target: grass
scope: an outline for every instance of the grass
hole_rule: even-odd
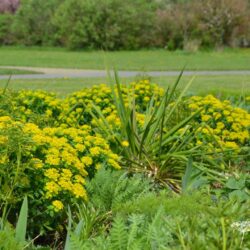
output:
[[[7,69],[3,68],[5,69],[0,68],[0,75],[14,75],[29,74],[37,74],[38,72],[31,71],[25,70],[9,69]]]
[[[250,76],[197,76],[194,81],[189,91],[190,94],[194,94],[205,95],[211,93],[211,94],[227,96],[234,95],[250,95]],[[85,78],[83,79],[52,79],[34,80],[36,79],[28,80],[10,80],[9,88],[17,90],[18,89],[39,89],[56,92],[60,96],[64,96],[72,92],[77,91],[85,87],[91,86],[95,84],[105,83],[109,82],[104,78]],[[152,78],[152,81],[159,84],[165,88],[169,85],[174,83],[177,77],[156,77]],[[183,86],[190,80],[191,76],[184,76],[181,81],[180,86]],[[133,80],[133,78],[122,78],[122,83],[127,83]],[[0,80],[0,87],[2,87],[6,84],[6,80]]]
[[[99,69],[104,69],[105,65],[114,66],[120,70],[142,70],[146,71],[153,70],[180,70],[185,65],[187,70],[250,70],[250,49],[229,49],[222,51],[198,52],[195,53],[179,51],[171,52],[164,50],[152,50],[130,51],[105,52],[97,51],[80,51],[74,52],[61,48],[36,48],[0,47],[0,65],[4,66],[24,66],[43,67],[66,68]]]

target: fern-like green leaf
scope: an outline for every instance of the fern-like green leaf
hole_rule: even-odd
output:
[[[110,249],[117,250],[123,250],[127,249],[128,235],[127,231],[127,227],[124,221],[121,217],[116,217],[113,223],[113,227],[112,227],[110,236],[111,242],[112,244]]]

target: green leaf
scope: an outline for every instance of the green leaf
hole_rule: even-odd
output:
[[[241,190],[234,190],[233,192],[229,193],[229,197],[232,199],[234,198],[238,198],[240,201],[249,200],[250,197],[245,191]]]
[[[10,75],[3,89],[3,94],[2,92],[3,96],[6,92],[10,82],[12,75]]]
[[[75,231],[74,230],[75,235],[81,236],[80,235],[81,231],[83,227],[83,219],[81,219],[77,225]]]
[[[64,250],[69,250],[71,249],[70,244],[71,246],[71,237],[70,237],[72,225],[72,214],[69,206],[68,209],[68,224],[67,233],[65,245]]]
[[[18,220],[16,228],[16,232],[15,237],[18,242],[25,242],[26,231],[27,227],[28,209],[28,202],[27,197],[25,197],[22,204]]]
[[[186,170],[184,175],[182,179],[182,191],[185,192],[188,188],[189,184],[190,185],[192,178],[193,167],[192,164],[192,158],[189,158],[189,161],[188,161]]]
[[[236,178],[230,177],[232,178],[229,178],[226,184],[226,187],[230,189],[232,189],[239,190],[244,188],[245,186],[245,180],[246,179],[242,178],[238,180],[234,179]]]

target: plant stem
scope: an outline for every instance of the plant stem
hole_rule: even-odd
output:
[[[226,237],[225,222],[223,216],[220,221],[221,221],[222,229],[223,243],[222,250],[226,250],[226,248],[227,242]]]

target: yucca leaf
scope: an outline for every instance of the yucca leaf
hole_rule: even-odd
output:
[[[185,87],[179,95],[176,101],[175,101],[173,106],[168,113],[165,119],[166,123],[167,123],[169,119],[175,110],[176,108],[182,100],[182,99],[184,95],[187,91],[189,87],[190,87],[193,82],[195,78],[196,77],[192,77],[190,81],[187,83]]]
[[[193,162],[191,157],[190,157],[188,162],[187,165],[185,173],[182,179],[182,192],[184,192],[188,189],[188,185],[190,184],[193,171],[193,169],[192,162]]]
[[[179,75],[178,76],[178,77],[175,82],[168,97],[168,100],[167,100],[169,104],[171,102],[172,96],[173,98],[176,91],[177,87],[179,84],[184,72],[185,68],[185,66],[184,66]]]
[[[187,124],[196,116],[200,113],[202,109],[201,109],[199,110],[198,110],[193,114],[188,117],[178,124],[168,131],[168,133],[164,134],[163,139],[163,144],[164,144],[166,139],[170,136],[171,136],[177,131],[181,128],[182,128]],[[154,145],[155,147],[155,142]]]
[[[74,231],[75,235],[80,236],[81,230],[82,232],[83,224],[83,219],[81,219],[77,225]]]
[[[8,87],[11,80],[12,74],[11,74],[8,79],[3,89],[2,95],[3,94],[4,96],[6,92]]]
[[[163,97],[159,106],[160,107],[155,107],[155,111],[152,116],[152,120],[151,124],[148,124],[149,127],[147,135],[144,141],[145,141],[146,144],[151,143],[154,135],[155,135],[157,130],[159,130],[160,125],[163,115],[165,111],[165,97],[166,99],[168,94],[166,91]]]
[[[68,222],[67,233],[65,245],[64,250],[69,250],[71,249],[70,244],[71,246],[70,238],[71,240],[70,233],[71,235],[72,221],[72,216],[71,211],[69,206],[68,209]]]
[[[164,101],[164,105],[162,117],[161,121],[160,132],[160,136],[159,151],[159,155],[161,155],[162,149],[162,144],[163,134],[165,114],[167,106],[167,102],[168,90],[166,92],[166,97]]]
[[[22,204],[19,216],[18,221],[16,226],[15,237],[18,242],[25,242],[26,232],[27,228],[28,210],[28,201],[27,197],[25,197]]]
[[[95,122],[96,122],[100,125],[102,130],[108,134],[110,133],[114,134],[113,131],[113,130],[110,126],[99,107],[97,106],[93,103],[92,102],[92,106],[97,113],[99,117],[101,120],[101,122],[99,122],[98,118],[91,110],[90,113],[93,118],[94,118]]]

